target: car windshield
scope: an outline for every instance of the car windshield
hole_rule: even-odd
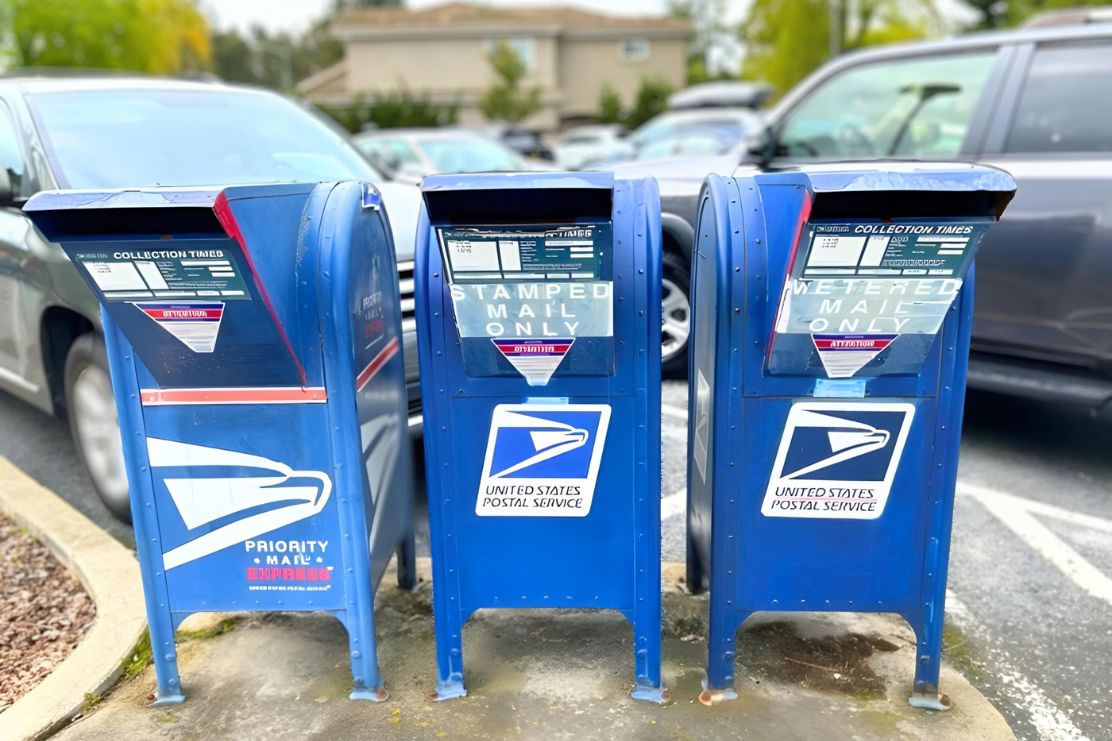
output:
[[[435,165],[438,172],[449,173],[518,170],[522,167],[520,160],[511,152],[495,142],[475,137],[430,137],[420,141],[420,146]]]
[[[158,186],[195,186],[354,179],[379,180],[379,174],[328,125],[294,103],[275,95],[260,92],[214,89],[210,91],[108,90],[37,93],[29,96],[56,175],[63,187],[89,189]]]

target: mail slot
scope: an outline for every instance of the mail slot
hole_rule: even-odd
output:
[[[461,641],[465,621],[481,608],[606,608],[620,611],[634,626],[635,698],[661,702],[665,696],[660,680],[660,341],[661,237],[659,200],[654,181],[590,174],[432,176],[424,181],[425,206],[417,240],[415,286],[433,568],[439,699],[465,695]]]
[[[392,241],[381,198],[373,186],[351,182],[313,185],[270,185],[207,190],[160,189],[104,192],[46,192],[33,197],[24,209],[47,238],[60,244],[99,299],[124,452],[158,688],[156,705],[183,701],[173,632],[186,616],[200,611],[327,611],[347,627],[355,699],[385,699],[377,662],[372,596],[394,551],[400,551],[399,579],[413,581],[412,478],[400,340],[400,306]]]
[[[973,305],[973,260],[981,242],[1014,194],[1015,182],[1003,171],[985,167],[892,163],[861,169],[831,165],[732,178],[709,176],[702,189],[693,267],[693,337],[689,391],[688,581],[696,591],[710,586],[710,624],[705,703],[733,697],[735,636],[743,621],[757,611],[898,612],[918,636],[913,706],[942,709],[949,703],[938,691],[946,577]]]

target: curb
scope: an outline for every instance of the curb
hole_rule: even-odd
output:
[[[82,709],[86,694],[97,696],[109,688],[120,676],[123,665],[141,638],[146,627],[146,616],[138,564],[133,553],[53,493],[33,480],[4,458],[0,456],[0,509],[44,544],[59,561],[75,574],[93,599],[97,612],[93,625],[74,651],[39,684],[0,715],[3,739],[30,741],[45,737],[67,722]]]

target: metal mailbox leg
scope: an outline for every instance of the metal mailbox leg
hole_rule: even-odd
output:
[[[181,704],[185,699],[178,670],[175,640],[175,625],[170,609],[165,577],[160,565],[156,572],[152,567],[153,561],[148,554],[153,547],[161,551],[157,536],[159,532],[153,507],[153,495],[148,478],[133,480],[129,473],[134,470],[145,470],[147,459],[141,423],[142,413],[133,394],[129,392],[124,380],[136,374],[131,350],[107,312],[102,311],[101,315],[118,418],[131,421],[125,428],[137,430],[133,436],[125,437],[123,448],[129,476],[129,488],[140,493],[139,497],[132,496],[132,516],[147,613],[150,644],[157,682],[157,696],[152,706]],[[123,358],[123,364],[114,362],[117,357]]]
[[[396,551],[397,565],[397,586],[404,590],[411,591],[416,588],[417,583],[415,541],[414,530],[410,529],[403,538]]]

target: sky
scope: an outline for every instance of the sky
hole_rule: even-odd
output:
[[[244,29],[255,23],[260,23],[269,29],[297,31],[304,29],[312,20],[321,15],[329,4],[329,0],[202,0],[202,5],[218,28],[233,26]],[[552,5],[556,3],[573,5],[614,14],[641,15],[662,15],[666,12],[667,0],[486,0],[487,4],[506,6]],[[727,20],[733,22],[740,21],[751,0],[728,0],[729,12]],[[440,4],[446,0],[406,0],[407,7],[418,9]]]

